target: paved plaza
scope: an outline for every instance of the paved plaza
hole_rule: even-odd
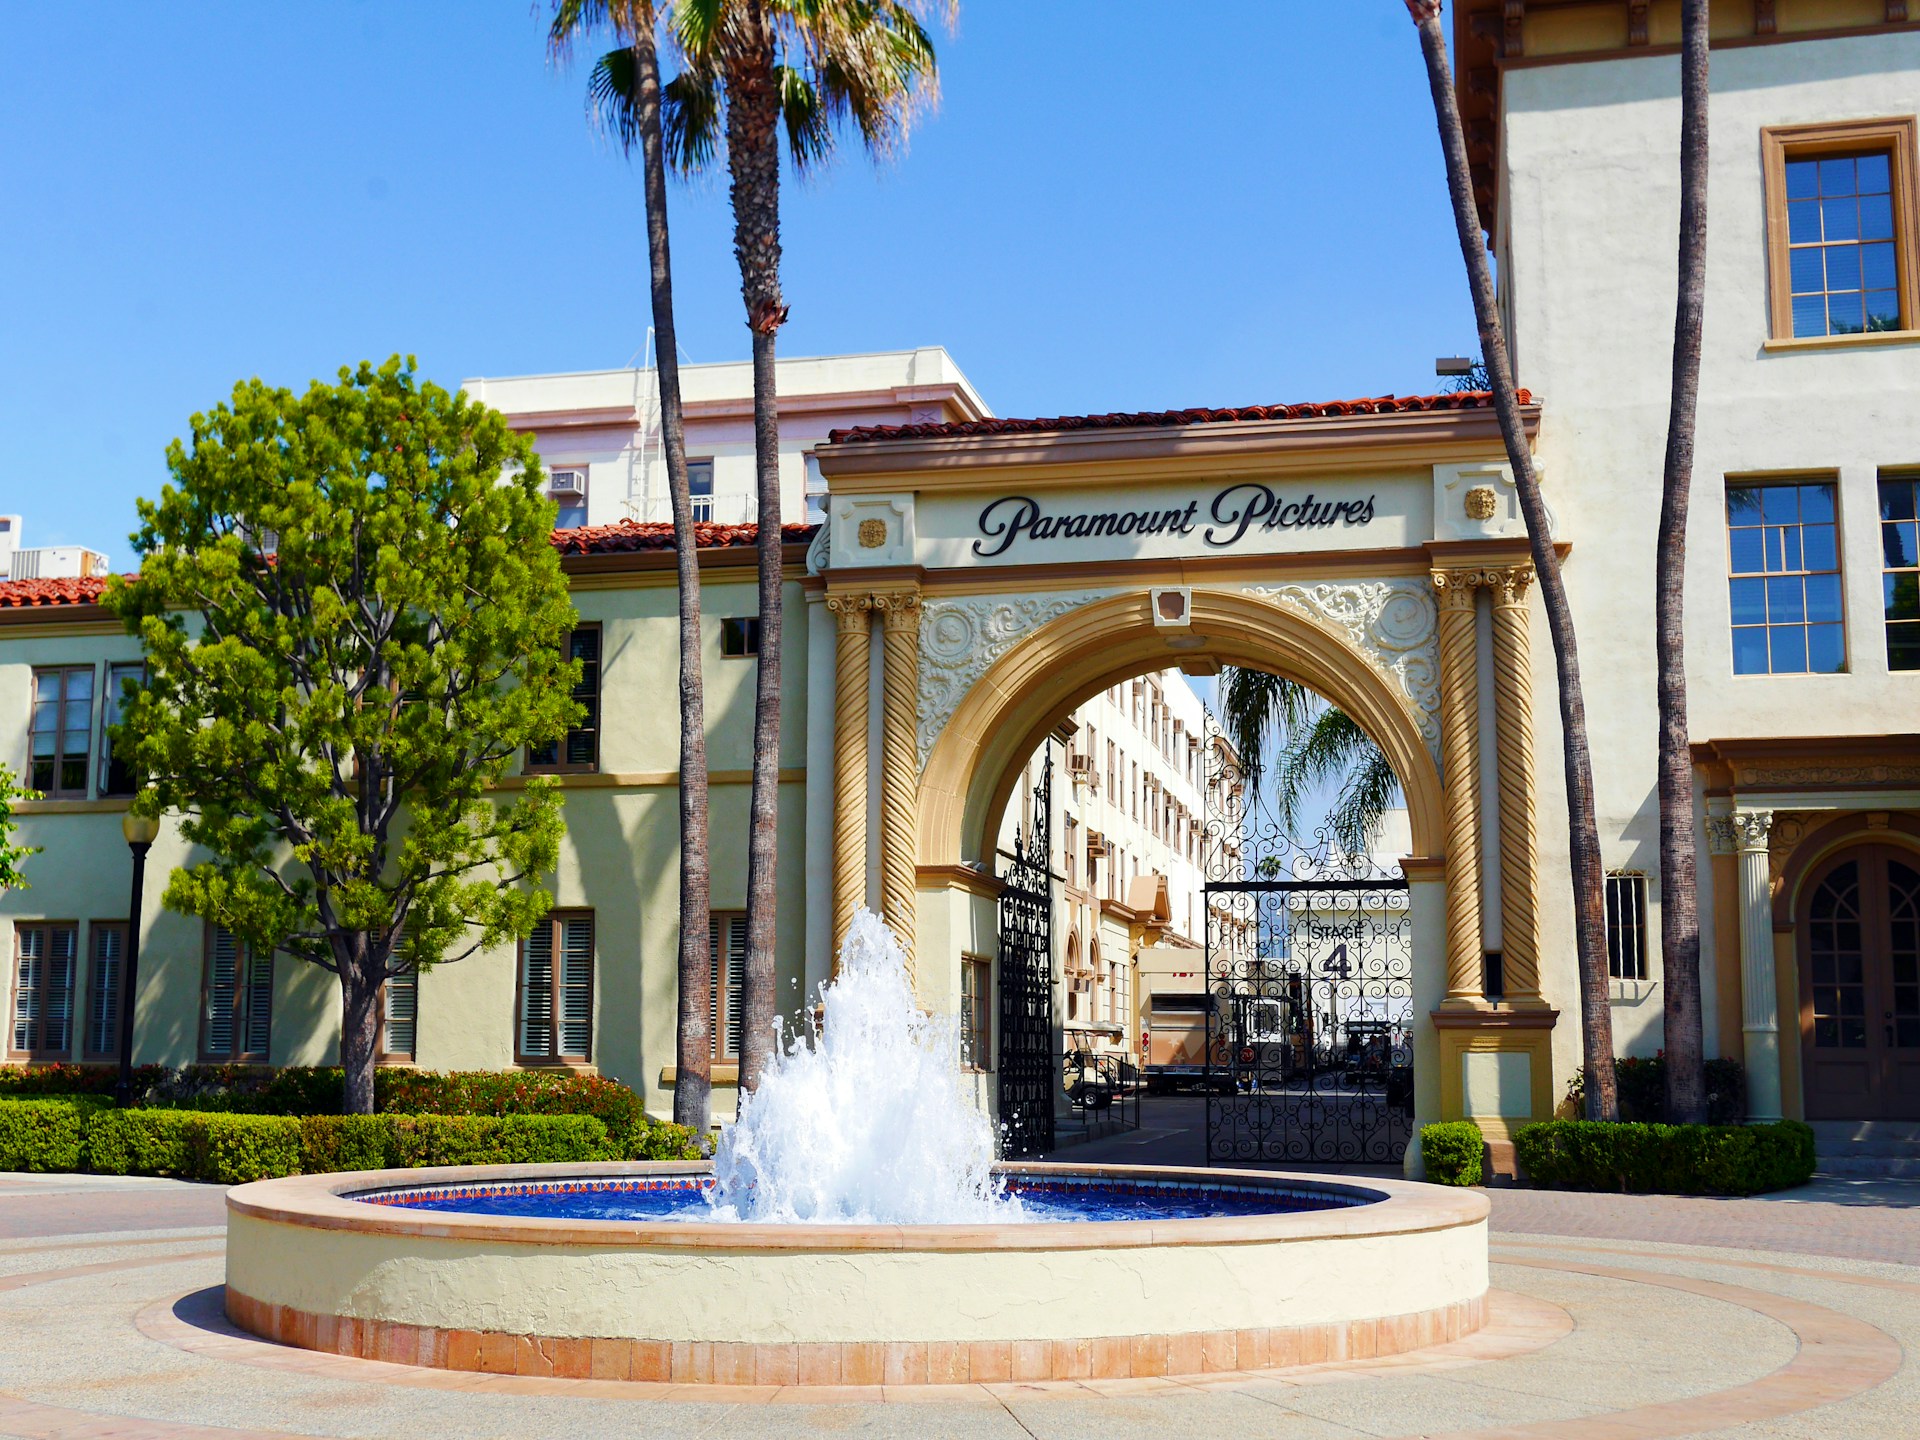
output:
[[[726,1388],[438,1372],[286,1349],[235,1332],[221,1316],[222,1194],[218,1189],[157,1180],[0,1175],[0,1434],[25,1437],[427,1437],[579,1440],[583,1436],[703,1436],[759,1426],[767,1433],[1010,1437],[1269,1436],[1317,1440],[1407,1436],[1611,1440],[1706,1434],[1747,1437],[1920,1436],[1920,1369],[1909,1353],[1920,1341],[1920,1183],[1826,1180],[1781,1197],[1736,1201],[1493,1191],[1494,1295],[1488,1328],[1467,1341],[1382,1361],[1360,1360],[1244,1375],[1037,1385],[993,1382],[916,1389]],[[1146,1159],[1161,1146],[1118,1137],[1074,1149],[1112,1161],[1129,1144]]]

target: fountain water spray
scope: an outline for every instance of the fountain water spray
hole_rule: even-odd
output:
[[[800,1035],[776,1047],[772,1062],[717,1146],[711,1199],[717,1218],[779,1223],[927,1224],[1019,1221],[1021,1205],[992,1174],[994,1135],[989,1121],[961,1088],[957,1023],[950,1017],[930,1017],[915,1004],[905,953],[882,919],[863,908],[857,912],[843,944],[839,974],[821,990],[822,1017],[815,1036]]]

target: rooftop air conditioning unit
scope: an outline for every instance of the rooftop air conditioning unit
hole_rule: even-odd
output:
[[[549,494],[551,498],[580,500],[586,496],[587,482],[586,471],[578,469],[556,469],[550,473]]]

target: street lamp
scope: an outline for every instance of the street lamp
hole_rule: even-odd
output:
[[[132,877],[126,952],[121,990],[119,1049],[119,1072],[116,1087],[116,1105],[124,1109],[131,1104],[134,1019],[138,960],[142,917],[142,889],[147,855],[158,834],[160,821],[138,814],[131,807],[123,818],[123,832],[132,856]]]

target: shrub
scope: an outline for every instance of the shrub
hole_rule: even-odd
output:
[[[202,1118],[191,1111],[132,1109],[103,1109],[95,1115],[87,1128],[85,1161],[87,1170],[100,1174],[165,1176],[188,1178],[194,1177],[192,1135]]]
[[[0,1099],[63,1096],[86,1096],[113,1097],[117,1085],[118,1067],[113,1064],[74,1064],[63,1061],[23,1066],[0,1066]],[[135,1066],[132,1073],[133,1093],[136,1101],[168,1073],[166,1067],[157,1065]]]
[[[300,1173],[300,1122],[296,1117],[260,1115],[203,1113],[194,1117],[197,1122],[188,1128],[193,1179],[230,1185]]]
[[[400,1167],[489,1164],[520,1164],[586,1162],[616,1158],[606,1126],[593,1116],[468,1116],[396,1115],[382,1118],[390,1127],[392,1165]]]
[[[1484,1138],[1477,1124],[1470,1120],[1436,1122],[1425,1126],[1420,1131],[1421,1156],[1427,1180],[1432,1183],[1459,1186],[1481,1185],[1484,1177],[1483,1161],[1485,1146]]]
[[[1678,1126],[1629,1122],[1616,1123],[1556,1120],[1519,1128],[1515,1135],[1516,1157],[1537,1185],[1579,1190],[1687,1194],[1744,1195],[1801,1185],[1811,1178],[1815,1163],[1813,1131],[1801,1122],[1783,1121],[1757,1126]]]
[[[393,1165],[392,1116],[308,1115],[299,1119],[299,1140],[300,1172],[310,1174],[382,1169]]]
[[[87,1120],[99,1108],[96,1101],[73,1098],[9,1100],[0,1103],[0,1171],[65,1172],[81,1168]]]
[[[1666,1123],[1665,1056],[1663,1051],[1651,1057],[1615,1057],[1616,1086],[1621,1120],[1633,1122]],[[1709,1125],[1739,1125],[1746,1117],[1746,1089],[1743,1065],[1732,1057],[1719,1057],[1705,1061]],[[1584,1111],[1584,1068],[1574,1072],[1565,1100],[1576,1117]]]

